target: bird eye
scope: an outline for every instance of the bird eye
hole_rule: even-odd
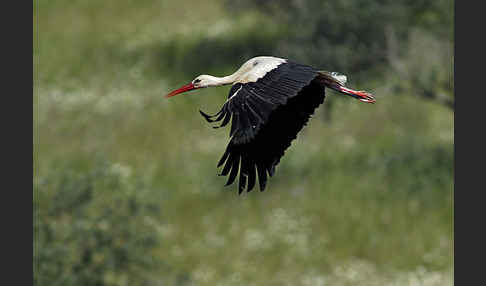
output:
[[[202,80],[199,79],[195,79],[193,83],[198,83]]]

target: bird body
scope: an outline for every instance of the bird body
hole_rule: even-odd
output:
[[[261,192],[265,190],[267,178],[274,175],[276,166],[287,149],[300,131],[306,124],[317,107],[324,102],[326,87],[358,99],[363,102],[374,103],[375,99],[370,94],[363,91],[356,91],[345,87],[346,77],[342,75],[317,70],[312,67],[280,58],[265,56],[259,56],[246,61],[234,74],[224,77],[216,77],[208,75],[200,75],[190,83],[168,94],[167,97],[191,90],[200,88],[232,84],[228,97],[219,112],[211,116],[201,111],[201,115],[210,123],[221,122],[216,128],[225,127],[231,120],[230,141],[223,155],[218,163],[218,167],[224,166],[220,175],[228,176],[227,186],[235,181],[239,171],[239,194],[246,188],[248,192],[254,188],[257,176]]]

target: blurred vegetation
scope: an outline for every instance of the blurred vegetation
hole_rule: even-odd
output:
[[[453,164],[454,160],[453,1],[400,0],[324,1],[129,0],[34,1],[34,276],[36,285],[453,285]],[[197,109],[216,112],[226,97],[229,88],[205,89],[169,100],[162,98],[168,91],[192,80],[199,74],[227,75],[237,69],[245,60],[258,55],[275,55],[348,75],[349,87],[371,91],[376,95],[377,105],[367,105],[329,91],[326,101],[287,152],[266,190],[237,196],[234,186],[224,188],[225,179],[217,176],[216,164],[228,141],[228,130],[214,130],[201,119]]]
[[[78,166],[70,162],[62,164],[47,176],[38,178],[35,187],[37,195],[34,205],[36,219],[34,226],[37,243],[45,247],[39,247],[34,257],[37,261],[49,263],[39,263],[35,277],[36,284],[45,285],[147,285],[148,277],[158,264],[158,258],[150,254],[158,246],[160,238],[156,226],[159,222],[155,219],[160,210],[159,205],[150,198],[150,191],[141,182],[131,179],[130,170],[120,165],[108,163],[100,160],[93,170],[77,170]]]
[[[280,1],[272,0],[226,1],[226,6],[237,14],[250,9],[256,9],[263,12],[280,25],[284,31],[275,45],[275,53],[281,54],[301,62],[311,63],[316,66],[329,66],[350,76],[359,83],[369,82],[370,78],[391,81],[393,95],[400,89],[406,89],[403,94],[413,94],[436,100],[453,109],[453,82],[452,78],[453,52],[452,48],[454,24],[453,11],[454,0],[427,1],[418,0],[378,1],[360,0],[324,1],[316,0],[304,1],[286,0]],[[423,53],[428,48],[436,53]]]

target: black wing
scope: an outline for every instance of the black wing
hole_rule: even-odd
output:
[[[223,121],[217,128],[227,125],[232,117],[232,124],[230,134],[231,139],[224,154],[218,163],[218,167],[224,164],[221,175],[229,175],[226,185],[232,185],[240,169],[239,194],[247,187],[248,192],[252,190],[258,177],[261,192],[265,189],[267,175],[273,176],[276,166],[285,152],[314,111],[324,100],[324,87],[315,79],[318,74],[313,68],[293,63],[283,63],[256,82],[242,84],[237,82],[230,91],[229,98],[218,113],[214,115],[208,115],[201,111],[208,122]]]

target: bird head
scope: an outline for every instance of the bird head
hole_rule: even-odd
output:
[[[189,83],[169,93],[166,97],[171,97],[176,95],[182,93],[195,89],[203,88],[220,85],[220,84],[217,79],[218,78],[208,75],[199,75],[199,76]]]

